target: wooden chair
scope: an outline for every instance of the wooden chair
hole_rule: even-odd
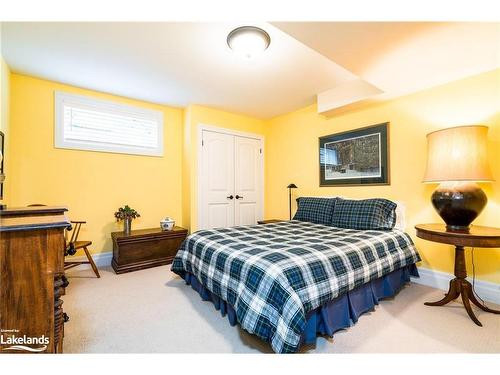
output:
[[[84,264],[90,264],[94,272],[99,279],[100,275],[91,255],[87,247],[93,243],[90,241],[79,241],[78,239],[81,227],[82,224],[86,224],[86,221],[72,221],[70,222],[75,225],[72,231],[71,238],[66,243],[66,254],[71,255],[75,254],[78,249],[83,249],[88,260],[86,261],[64,261],[64,270],[68,269]]]
[[[78,238],[82,224],[86,224],[86,221],[71,221],[72,224],[75,224],[73,229],[71,237],[69,242],[66,237],[66,243],[65,256],[71,256],[75,254],[79,249],[83,249],[88,260],[89,261],[64,261],[64,270],[69,269],[78,266],[82,264],[90,264],[94,272],[99,279],[100,275],[91,255],[87,248],[93,243],[90,241],[78,241]],[[46,206],[45,204],[31,204],[27,207],[33,207]]]

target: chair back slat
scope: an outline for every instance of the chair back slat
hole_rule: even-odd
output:
[[[72,243],[75,243],[78,239],[78,238],[80,231],[82,223],[78,223],[80,222],[76,223],[73,229],[71,237],[69,241],[70,245]]]

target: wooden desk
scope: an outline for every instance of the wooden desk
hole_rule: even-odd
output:
[[[187,237],[187,230],[176,226],[170,231],[163,231],[159,228],[132,230],[129,236],[123,232],[112,232],[113,246],[113,252],[112,267],[117,274],[139,270],[171,263],[184,239]]]
[[[483,326],[477,318],[472,310],[470,303],[471,302],[484,311],[500,315],[500,311],[494,310],[485,306],[478,301],[473,293],[472,286],[466,279],[467,276],[464,249],[464,247],[500,248],[500,229],[480,226],[471,226],[470,230],[466,232],[452,231],[447,231],[445,224],[420,224],[415,227],[416,231],[417,237],[427,240],[439,243],[450,244],[455,246],[455,265],[454,270],[455,278],[451,280],[449,290],[442,300],[435,302],[426,302],[425,305],[432,306],[441,306],[446,304],[461,296],[465,308],[469,316],[478,326]]]

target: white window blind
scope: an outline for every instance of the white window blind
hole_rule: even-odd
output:
[[[60,92],[56,92],[55,97],[56,128],[55,135],[55,147],[64,148],[156,156],[163,156],[163,116],[161,112],[87,97]]]

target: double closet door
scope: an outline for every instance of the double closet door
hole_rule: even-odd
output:
[[[203,129],[201,133],[202,137],[199,168],[199,212],[198,229],[205,229],[256,224],[263,216],[263,154],[262,139]]]

